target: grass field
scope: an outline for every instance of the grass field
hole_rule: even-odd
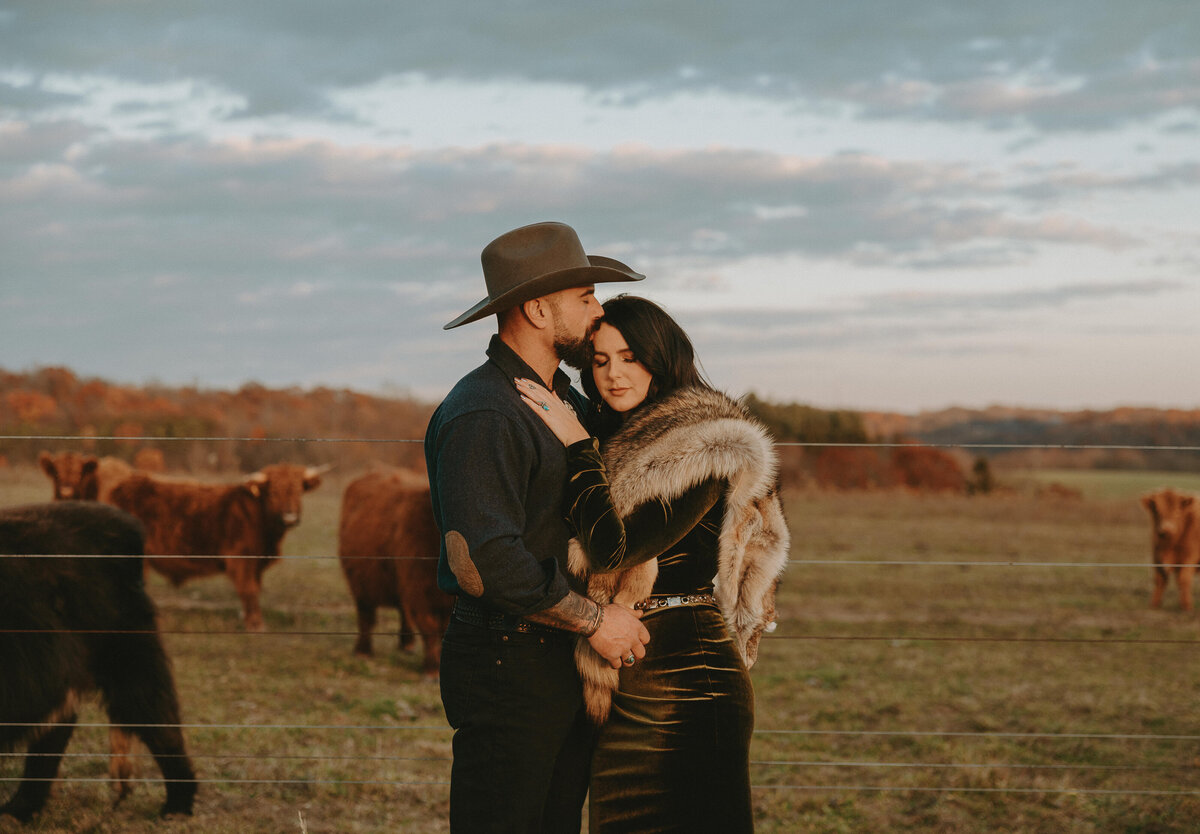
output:
[[[1200,473],[1140,471],[1110,472],[1087,470],[1070,470],[1057,469],[1017,473],[1013,476],[1016,481],[1043,485],[1053,483],[1080,490],[1086,498],[1113,499],[1134,498],[1162,487],[1170,487],[1181,490],[1200,493]]]
[[[1171,594],[1163,611],[1150,611],[1149,524],[1135,496],[1156,485],[1197,487],[1197,476],[1090,473],[1028,475],[1023,482],[1054,480],[1081,490],[1083,499],[1039,499],[1032,488],[986,498],[877,493],[796,492],[785,496],[793,538],[792,561],[781,590],[778,631],[764,641],[753,675],[758,700],[752,776],[759,832],[1195,832],[1200,824],[1200,675],[1195,670],[1197,623]],[[203,782],[192,820],[157,822],[162,786],[146,783],[114,810],[105,778],[106,732],[85,726],[76,734],[64,775],[45,813],[29,827],[0,821],[1,832],[445,832],[449,743],[436,686],[419,679],[420,654],[397,654],[394,635],[376,637],[376,659],[352,658],[353,607],[334,559],[338,504],[344,481],[334,477],[305,499],[305,519],[284,543],[290,559],[267,572],[263,600],[269,633],[242,634],[232,588],[220,577],[175,588],[151,578],[183,706],[188,743]],[[36,470],[0,470],[0,506],[48,497],[49,483]],[[14,778],[19,763],[4,759],[0,778]],[[102,722],[100,709],[89,705],[82,721]],[[142,760],[139,775],[156,777],[152,762]],[[394,633],[395,614],[386,613],[380,626]]]

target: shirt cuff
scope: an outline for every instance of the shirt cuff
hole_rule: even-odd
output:
[[[571,444],[566,447],[566,452],[569,457],[592,454],[599,455],[598,439],[595,437],[588,437]]]

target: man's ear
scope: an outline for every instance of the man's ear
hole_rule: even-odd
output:
[[[540,329],[544,329],[552,325],[549,306],[544,298],[538,297],[525,302],[521,306],[521,312],[533,327]]]

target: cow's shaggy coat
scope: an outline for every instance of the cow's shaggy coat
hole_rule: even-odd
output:
[[[259,632],[265,627],[260,603],[263,573],[279,559],[282,536],[300,521],[302,494],[320,485],[322,469],[290,464],[273,464],[235,484],[212,484],[180,479],[160,479],[136,472],[114,489],[109,501],[141,519],[146,528],[147,565],[176,585],[193,578],[226,573],[240,597],[246,629]]]
[[[370,472],[351,482],[344,491],[339,529],[339,560],[356,606],[359,634],[354,648],[355,654],[371,656],[377,607],[396,607],[400,616],[400,649],[411,648],[413,628],[421,635],[424,646],[424,676],[437,677],[439,667],[442,635],[448,625],[454,599],[436,587],[439,532],[432,511],[429,483],[423,475],[402,470]]]
[[[1153,608],[1159,608],[1172,571],[1176,575],[1182,609],[1192,611],[1192,588],[1195,573],[1200,562],[1200,507],[1195,496],[1169,489],[1163,489],[1141,497],[1142,504],[1150,514],[1152,523],[1152,548],[1154,568],[1154,586],[1151,603]]]
[[[132,473],[133,469],[124,461],[110,456],[100,457],[69,451],[53,455],[44,450],[39,456],[39,464],[54,486],[53,500],[94,500],[107,501],[113,488]]]
[[[0,812],[27,821],[44,806],[75,725],[77,702],[88,693],[99,693],[111,721],[142,740],[154,756],[166,782],[166,801],[161,814],[190,814],[197,785],[181,732],[178,701],[170,667],[158,634],[154,605],[144,589],[141,558],[143,539],[141,525],[134,518],[110,506],[92,502],[64,501],[0,510],[0,554],[0,568],[0,748],[8,750],[27,744],[23,777],[14,795],[0,807]],[[37,554],[73,554],[62,558],[37,558]],[[93,554],[115,558],[96,558],[78,554]]]

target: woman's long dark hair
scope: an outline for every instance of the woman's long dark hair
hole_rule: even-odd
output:
[[[689,387],[711,388],[697,367],[694,348],[688,336],[675,320],[659,306],[645,298],[622,294],[603,303],[604,315],[600,323],[611,325],[620,332],[636,359],[650,372],[652,379],[644,405],[661,399],[682,388]],[[609,408],[604,402],[596,386],[590,363],[581,374],[581,384],[590,400],[597,406],[599,413],[598,425],[592,427],[598,436],[606,437],[620,425],[623,416]]]

